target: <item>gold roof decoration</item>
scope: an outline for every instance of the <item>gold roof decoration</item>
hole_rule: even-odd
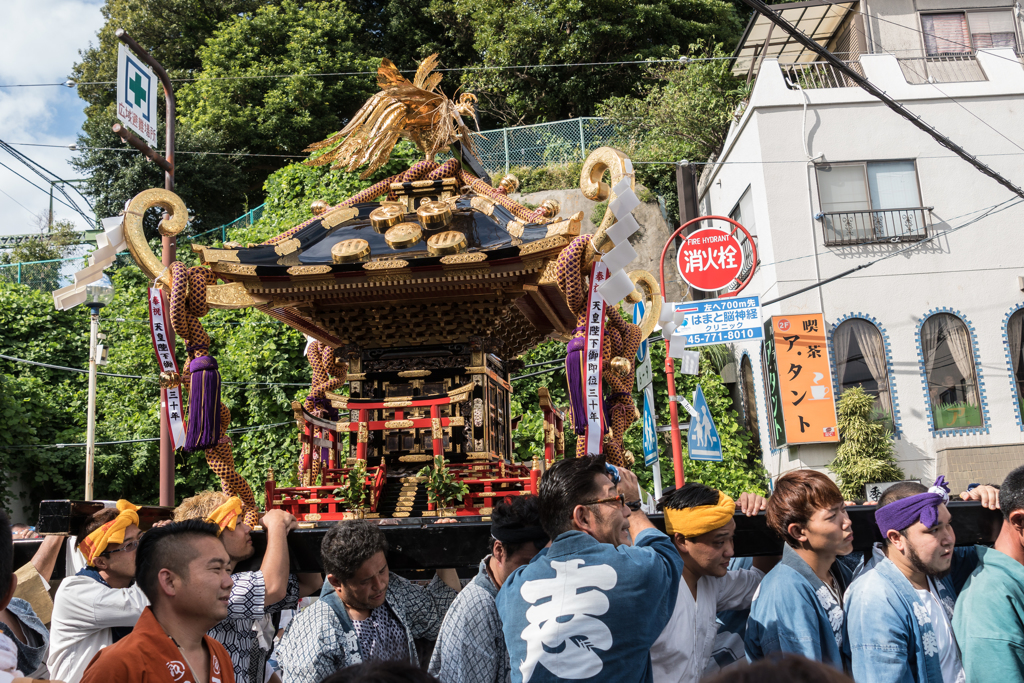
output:
[[[475,97],[465,92],[457,104],[438,89],[443,74],[433,72],[439,61],[437,53],[422,60],[412,82],[405,78],[390,60],[383,59],[378,70],[378,84],[381,90],[368,100],[339,133],[306,148],[306,152],[332,148],[323,154],[304,163],[315,167],[334,162],[333,168],[352,172],[364,165],[368,165],[359,178],[367,178],[388,160],[391,152],[401,136],[411,140],[429,160],[458,140],[472,152],[471,134],[460,113],[472,114]]]

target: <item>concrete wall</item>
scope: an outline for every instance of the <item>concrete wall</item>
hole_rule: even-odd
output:
[[[977,447],[979,463],[989,457],[987,448],[1024,443],[1024,423],[1019,412],[1004,336],[1006,318],[1024,303],[1017,277],[1024,274],[1024,246],[1019,236],[1024,208],[1018,204],[971,225],[837,281],[766,307],[764,316],[823,312],[828,329],[849,316],[868,317],[880,327],[890,352],[890,382],[893,387],[898,457],[907,477],[929,481]],[[1012,194],[857,87],[800,91],[787,89],[776,62],[765,61],[747,109],[733,129],[718,164],[704,174],[701,199],[706,211],[728,215],[748,186],[753,192],[761,265],[747,291],[767,301],[892,253],[908,245],[878,244],[849,247],[825,247],[822,223],[813,219],[820,209],[814,168],[807,158],[821,156],[827,162],[915,159],[923,206],[933,206],[931,234],[963,225],[982,210],[1013,198]],[[1002,174],[1020,184],[1024,176],[1024,133],[1018,122],[1024,103],[1024,71],[1012,50],[981,52],[977,59],[988,77],[986,81],[944,84],[941,93],[932,84],[909,85],[893,56],[875,55],[861,58],[868,79]],[[928,315],[945,309],[963,317],[972,329],[985,424],[980,430],[933,432],[919,346],[919,326]],[[745,351],[751,356],[765,463],[773,476],[797,467],[823,468],[834,456],[834,446],[817,445],[771,450],[765,418],[766,405],[759,343],[736,346],[737,361]],[[997,481],[1012,465],[1024,463],[1024,451],[1017,448],[981,479]]]

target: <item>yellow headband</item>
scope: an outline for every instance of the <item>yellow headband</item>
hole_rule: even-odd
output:
[[[124,542],[124,532],[130,525],[139,525],[139,518],[136,511],[140,508],[123,499],[117,502],[117,508],[120,513],[115,519],[105,524],[91,533],[80,543],[79,548],[85,557],[88,565],[92,566],[95,558],[104,553],[110,543],[120,544]]]
[[[239,498],[232,496],[203,520],[215,524],[219,527],[218,532],[219,537],[225,528],[233,531],[236,526],[238,518],[242,511],[242,503]]]
[[[664,515],[666,530],[669,535],[679,533],[688,538],[693,538],[725,526],[735,513],[735,501],[725,494],[719,491],[719,499],[717,504],[680,509],[664,508]]]

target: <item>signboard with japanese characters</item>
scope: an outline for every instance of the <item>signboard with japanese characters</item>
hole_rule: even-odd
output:
[[[604,434],[604,422],[603,401],[601,392],[602,354],[605,302],[598,290],[608,277],[608,267],[602,262],[596,261],[591,268],[588,304],[588,317],[586,343],[586,379],[587,427],[587,453],[600,453]]]
[[[678,322],[674,335],[686,335],[686,347],[693,347],[732,342],[757,340],[763,338],[761,323],[759,297],[753,296],[697,301],[691,301],[675,304],[675,313],[674,320]]]
[[[738,283],[743,264],[743,251],[739,241],[731,233],[713,228],[703,228],[696,231],[684,240],[678,251],[677,264],[683,280],[693,288],[703,291],[716,291],[724,288],[734,281]]]
[[[156,115],[157,79],[153,71],[123,44],[119,43],[118,56],[117,97],[117,116],[127,127],[140,135],[150,146],[155,148],[157,144],[157,119]]]
[[[837,443],[839,439],[835,402],[823,318],[821,314],[773,316],[770,321],[785,431],[786,444]]]
[[[770,319],[764,325],[763,355],[762,359],[766,393],[768,405],[768,420],[771,448],[778,448],[786,443],[785,423],[783,418],[782,399],[780,391],[775,344],[772,332],[772,323]]]
[[[170,339],[169,307],[166,294],[162,288],[149,288],[149,305],[151,339],[161,373],[178,376],[178,367]],[[185,407],[182,401],[180,385],[161,388],[161,410],[168,422],[172,450],[182,446],[185,441],[185,428],[184,423]]]

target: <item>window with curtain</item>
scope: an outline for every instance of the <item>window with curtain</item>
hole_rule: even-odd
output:
[[[906,236],[925,237],[927,227],[924,210],[921,206],[915,162],[910,160],[833,163],[815,166],[821,211],[825,219],[826,244],[861,243]]]
[[[1024,362],[1022,362],[1022,338],[1024,338],[1024,308],[1012,314],[1007,324],[1008,354],[1012,363],[1013,377],[1016,387],[1018,404],[1022,415],[1024,415]]]
[[[1013,13],[1009,10],[959,12],[932,14],[922,14],[921,18],[927,56],[969,54],[980,49],[1003,48],[1017,49],[1017,39]]]
[[[921,329],[921,343],[934,429],[958,429],[983,426],[983,421],[972,342],[969,330],[962,320],[951,314],[940,313],[927,318]]]
[[[836,364],[837,380],[840,395],[847,389],[858,386],[876,398],[874,417],[887,423],[893,428],[893,414],[890,379],[886,361],[884,342],[881,333],[875,325],[865,319],[853,318],[840,324],[833,333],[833,353]]]

